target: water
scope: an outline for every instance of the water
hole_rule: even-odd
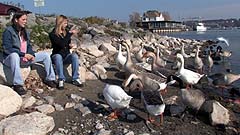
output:
[[[223,49],[224,50],[232,51],[232,55],[229,60],[228,63],[234,74],[235,73],[240,74],[240,29],[235,29],[237,30],[216,30],[208,31],[200,33],[195,31],[184,32],[174,33],[166,34],[169,36],[174,37],[187,39],[206,40],[217,40],[217,37],[223,37],[229,41],[230,46],[228,46],[224,43],[219,43]],[[236,85],[239,87],[240,87],[240,80],[233,84]]]

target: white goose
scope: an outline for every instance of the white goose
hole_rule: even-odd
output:
[[[144,46],[141,42],[141,45],[140,43],[141,47],[139,51],[135,54],[135,57],[138,62],[143,62],[143,50]]]
[[[200,79],[205,75],[203,73],[202,75],[200,74],[195,72],[184,68],[184,59],[182,55],[178,53],[177,55],[177,59],[180,63],[180,67],[178,67],[178,71],[177,72],[181,80],[187,84],[187,88],[190,84],[191,85],[197,84]]]
[[[212,67],[214,62],[213,61],[212,56],[211,58],[212,52],[210,51],[208,51],[207,59],[206,64],[208,68],[208,72],[211,72]]]
[[[117,56],[115,60],[117,64],[120,69],[123,67],[126,62],[127,59],[124,55],[123,57],[122,50],[122,46],[123,45],[119,44],[119,48]]]
[[[110,120],[114,120],[114,119],[118,118],[118,116],[119,112],[118,114],[119,109],[125,108],[129,107],[130,102],[132,98],[131,96],[127,95],[127,94],[120,86],[116,85],[114,85],[106,84],[106,85],[103,91],[103,95],[105,99],[112,109],[114,110],[113,113],[110,114],[109,117]]]
[[[156,59],[156,63],[158,66],[165,67],[166,65],[166,61],[165,61],[161,58],[160,57],[161,52],[160,51],[159,47],[157,47]]]
[[[181,54],[182,54],[184,58],[190,58],[192,56],[187,54],[186,54],[184,49],[184,45],[183,43],[181,50]]]

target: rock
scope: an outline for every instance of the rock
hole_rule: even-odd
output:
[[[111,135],[111,130],[108,130],[102,129],[100,130],[93,134],[96,135]]]
[[[65,109],[59,104],[54,103],[53,106],[55,107],[56,111],[63,111]]]
[[[69,102],[65,104],[65,108],[70,108],[75,106],[75,103],[73,102]]]
[[[96,75],[92,72],[88,72],[90,71],[86,72],[86,80],[97,80],[98,79]]]
[[[0,123],[0,134],[3,135],[45,135],[49,132],[52,131],[55,125],[54,120],[53,118],[44,114],[37,112],[32,112],[32,113],[10,117],[7,118],[2,120]]]
[[[134,114],[128,114],[127,117],[127,119],[132,121],[136,119],[137,116]]]
[[[106,52],[110,52],[112,54],[116,53],[117,51],[115,47],[114,47],[109,43],[104,43],[100,45],[100,50]]]
[[[13,85],[12,80],[13,82],[13,78],[10,68],[0,62],[0,83],[2,84]],[[31,70],[30,67],[31,66],[26,66],[28,67],[23,67],[19,70],[22,70],[20,71],[22,76],[22,79],[25,81],[28,76],[29,75]]]
[[[31,106],[36,102],[36,98],[32,96],[27,97],[23,98],[22,108],[26,108]]]
[[[179,116],[184,112],[185,108],[185,107],[178,105],[174,105],[174,104],[170,106],[170,110],[171,116]]]
[[[79,66],[79,77],[81,82],[86,82],[86,70],[87,72],[86,68],[85,68],[81,66],[80,68]]]
[[[45,96],[44,98],[48,103],[48,104],[52,105],[54,102],[54,97],[50,96]]]
[[[95,127],[97,130],[103,129],[104,128],[103,124],[99,123],[97,123]]]
[[[86,49],[88,49],[89,53],[90,54],[96,57],[99,57],[105,54],[103,53],[105,52],[98,50],[97,46],[90,46]]]
[[[106,79],[107,79],[107,75],[106,72],[107,72],[103,66],[101,65],[96,64],[91,67],[91,71],[99,78],[103,80]]]
[[[211,101],[207,101],[203,104],[202,109],[204,111],[208,113],[209,113],[209,117],[211,125],[216,125],[220,124],[227,125],[230,121],[230,116],[229,111],[218,102],[214,100],[209,100]]]
[[[5,86],[0,84],[0,115],[8,116],[9,115],[13,113],[14,113],[19,110],[22,104],[22,100],[21,96],[18,95],[15,91],[10,88],[11,87]]]
[[[34,107],[39,111],[45,114],[47,114],[51,113],[55,111],[55,109],[52,105],[48,104],[44,104],[42,105]]]

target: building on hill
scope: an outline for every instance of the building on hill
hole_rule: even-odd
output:
[[[182,22],[172,21],[169,14],[166,12],[161,13],[161,12],[154,10],[150,10],[146,12],[145,12],[141,18],[141,22],[136,22],[137,27],[143,28],[145,30],[149,30],[153,32],[171,32],[187,30],[186,29],[185,25],[182,24]]]

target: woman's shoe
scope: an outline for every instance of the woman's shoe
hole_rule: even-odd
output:
[[[64,88],[64,81],[62,80],[61,79],[58,83],[58,89],[63,90]]]
[[[14,85],[13,87],[14,91],[16,91],[21,97],[21,95],[25,95],[27,92],[23,87],[22,85]]]
[[[78,87],[83,87],[84,86],[80,80],[78,79],[75,80],[74,81],[73,79],[72,84]]]

